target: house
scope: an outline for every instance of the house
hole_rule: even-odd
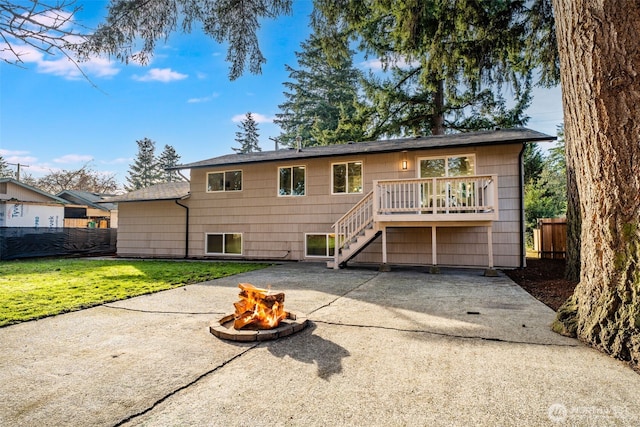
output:
[[[179,166],[175,169],[190,169],[190,183],[172,183],[110,199],[119,203],[118,256],[169,257],[264,260],[323,261],[335,269],[348,263],[411,265],[493,267],[513,268],[523,266],[525,261],[522,157],[525,144],[556,139],[551,136],[528,129],[511,129],[260,152],[227,155]]]
[[[69,202],[65,208],[64,227],[80,227],[117,228],[117,204],[105,202],[105,199],[114,196],[113,194],[105,194],[76,190],[65,190],[55,195]]]
[[[0,227],[23,227],[46,228],[57,228],[63,226],[64,218],[64,207],[68,202],[61,198],[50,194],[11,178],[0,178]]]

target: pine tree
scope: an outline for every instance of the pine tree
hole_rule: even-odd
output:
[[[345,54],[329,55],[323,49],[321,39],[313,34],[301,44],[302,52],[296,52],[299,69],[286,66],[291,81],[284,83],[286,101],[278,106],[282,112],[277,114],[274,122],[282,128],[282,132],[278,139],[285,145],[294,146],[299,136],[304,146],[325,145],[363,140],[364,134],[356,119],[356,104],[361,73],[353,67],[352,60],[353,51],[347,49]]]
[[[14,178],[15,176],[14,172],[10,169],[8,164],[0,154],[0,178]]]
[[[237,131],[235,141],[240,144],[240,148],[232,148],[235,152],[246,154],[244,153],[260,152],[261,150],[258,144],[259,142],[259,137],[258,126],[251,112],[247,112],[245,119],[239,124],[240,131]]]
[[[158,158],[158,163],[160,168],[163,172],[163,181],[168,182],[175,182],[184,181],[184,178],[179,174],[177,170],[165,170],[168,168],[178,165],[180,157],[172,146],[168,145],[165,145],[164,150]]]
[[[155,156],[155,142],[147,138],[136,141],[138,145],[138,153],[134,162],[130,167],[129,174],[126,179],[129,184],[124,186],[127,191],[132,191],[151,186],[162,181],[162,171]]]
[[[341,2],[337,0],[316,0],[315,27],[326,39],[341,33],[356,37],[367,54],[379,56],[387,75],[382,79],[370,76],[365,85],[366,102],[359,107],[359,115],[366,124],[371,137],[398,135],[430,134],[524,125],[528,119],[523,113],[529,104],[533,70],[537,67],[542,71],[538,84],[554,84],[558,82],[557,63],[551,47],[550,56],[540,57],[544,38],[553,32],[548,20],[535,20],[531,17],[540,10],[540,4],[548,5],[548,0],[534,0],[529,10],[523,1],[506,1],[452,2],[447,0],[392,2],[373,0],[366,2]],[[333,49],[340,48],[340,43],[328,41]],[[513,107],[507,107],[507,98],[513,98]]]

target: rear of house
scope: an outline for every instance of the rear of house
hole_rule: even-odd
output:
[[[168,199],[144,200],[130,194],[128,203],[120,201],[120,226],[118,234],[118,255],[123,256],[142,256],[264,260],[327,261],[334,267],[350,263],[409,265],[430,265],[520,267],[524,258],[522,183],[521,155],[525,143],[554,139],[547,135],[525,129],[516,129],[429,137],[228,155],[180,166],[191,170],[189,189]]]

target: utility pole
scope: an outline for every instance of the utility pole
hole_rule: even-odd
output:
[[[31,167],[28,165],[26,165],[18,163],[6,163],[9,165],[13,165],[17,166],[16,179],[18,181],[20,181],[20,173],[21,167]]]

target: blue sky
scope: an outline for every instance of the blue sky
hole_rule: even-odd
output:
[[[7,162],[30,165],[22,170],[37,178],[53,170],[75,170],[88,162],[93,170],[115,175],[119,183],[125,182],[129,167],[137,153],[137,140],[147,137],[156,142],[156,153],[160,154],[166,144],[173,146],[181,157],[181,162],[186,163],[231,153],[240,120],[250,111],[258,121],[262,150],[272,150],[275,144],[268,137],[276,137],[281,131],[271,122],[284,98],[284,82],[288,80],[285,64],[298,68],[294,53],[309,34],[309,17],[312,7],[311,0],[294,1],[293,15],[263,21],[259,36],[260,46],[267,61],[260,75],[246,74],[233,82],[228,79],[229,64],[225,62],[226,47],[197,32],[189,34],[173,34],[166,43],[160,43],[150,64],[143,66],[132,64],[126,65],[100,57],[82,65],[83,69],[97,87],[93,86],[82,77],[74,66],[60,56],[48,57],[31,54],[21,68],[0,61],[0,153]],[[555,135],[557,125],[562,122],[560,89],[536,90],[533,104],[527,112],[530,117],[529,128]],[[104,16],[107,2],[102,0],[77,0],[84,10],[76,17],[83,24],[91,27]],[[356,64],[363,68],[371,67],[371,62]]]

